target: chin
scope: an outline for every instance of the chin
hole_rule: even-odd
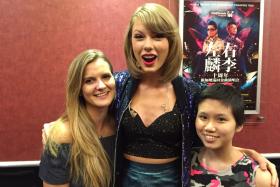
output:
[[[206,145],[208,144],[204,144],[204,147],[208,149],[215,150],[217,150],[221,148],[220,146],[216,145],[212,144],[214,145],[208,145],[210,144]]]
[[[109,101],[104,101],[96,102],[95,105],[97,107],[103,108],[104,107],[109,107],[112,102],[111,100]]]
[[[205,148],[214,149],[220,148],[217,146],[219,145],[217,145],[214,143],[209,143],[204,141],[203,144]]]
[[[159,69],[157,68],[143,68],[143,71],[146,73],[155,73],[159,72]]]

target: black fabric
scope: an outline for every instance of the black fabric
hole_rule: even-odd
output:
[[[131,155],[150,158],[164,158],[179,157],[181,153],[181,128],[181,123],[178,110],[176,104],[172,111],[165,113],[159,117],[147,127],[144,124],[140,116],[136,112],[135,116],[132,115],[132,111],[128,109],[125,112],[123,116],[123,126],[122,126],[124,133],[124,153]]]
[[[0,186],[3,187],[43,187],[42,182],[38,176],[38,166],[33,167],[29,166],[31,167],[6,167],[0,168]]]
[[[189,89],[188,86],[184,85],[184,81],[181,80],[183,79],[182,77],[178,77],[172,81],[174,87],[175,93],[176,97],[178,101],[178,107],[182,114],[182,111],[187,111],[193,116],[193,120],[192,118],[193,124],[187,128],[189,128],[189,131],[184,135],[187,135],[192,138],[189,139],[191,143],[191,147],[199,147],[203,146],[203,144],[196,132],[195,125],[195,121],[197,110],[197,102],[199,95],[200,92],[199,91],[195,91],[198,93],[194,95],[193,94],[194,106],[193,110],[189,110],[186,108],[188,105],[182,101],[188,100],[186,98],[186,91],[183,89],[181,88],[187,88]],[[201,85],[202,89],[206,88],[206,85]],[[182,120],[186,120],[185,116]],[[189,90],[188,90],[188,92],[192,92]]]
[[[70,145],[68,144],[60,144],[58,148],[58,153],[57,157],[53,156],[48,150],[45,150],[41,157],[40,167],[39,174],[40,178],[47,183],[55,185],[69,183],[70,179],[69,178],[69,166],[68,162],[70,151]]]
[[[116,136],[114,134],[113,136],[105,137],[104,137],[100,139],[101,143],[109,158],[110,162],[112,165],[113,167],[114,155],[115,140]]]
[[[172,82],[176,97],[180,113],[180,117],[182,126],[182,134],[181,132],[182,140],[182,152],[181,157],[182,163],[182,186],[186,187],[189,185],[189,181],[190,157],[190,153],[191,149],[194,145],[193,142],[199,140],[199,138],[195,139],[192,136],[196,134],[194,125],[195,115],[195,107],[196,99],[199,94],[201,89],[206,86],[193,82],[192,80],[181,77],[176,77]],[[122,126],[123,114],[127,108],[133,94],[137,88],[139,80],[135,79],[130,75],[128,71],[121,71],[123,72],[115,73],[114,75],[116,82],[116,87],[117,91],[116,98],[114,104],[116,117],[115,117],[117,126],[116,151],[115,166],[114,173],[114,177],[115,185],[119,186],[120,182],[119,179],[121,178],[120,173],[122,169],[123,157],[123,142],[121,137],[123,137]]]
[[[54,156],[47,150],[44,151],[41,157],[39,176],[42,180],[50,184],[56,185],[70,183],[70,187],[83,187],[82,182],[83,181],[79,181],[76,183],[70,180],[70,178],[69,171],[70,173],[69,160],[71,144],[62,144],[58,146],[59,149],[57,157]],[[113,159],[114,153],[115,135],[107,137],[104,137],[100,139],[102,145],[106,152],[109,157],[112,165],[114,159],[114,157]]]

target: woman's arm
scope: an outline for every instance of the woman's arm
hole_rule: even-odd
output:
[[[45,146],[41,156],[41,160],[39,168],[39,176],[43,182],[43,187],[70,187],[69,178],[69,167],[68,163],[69,153],[69,146],[71,142],[71,139],[68,127],[65,123],[57,123],[53,122],[45,125],[42,131],[42,140],[44,147],[47,142],[50,137],[57,147],[57,150],[51,151],[50,144],[47,148]]]
[[[52,124],[53,123],[45,123],[42,130],[42,143],[43,147],[46,145],[47,139],[49,135],[50,128]]]
[[[43,181],[43,187],[70,187],[69,183],[60,185],[52,185],[47,183]]]
[[[256,172],[255,180],[256,186],[257,187],[271,187],[271,175],[268,171],[264,171],[259,168],[258,168]]]
[[[236,147],[238,149],[242,152],[244,153],[258,162],[261,170],[264,171],[268,170],[270,172],[271,176],[271,186],[274,187],[278,187],[279,183],[278,175],[277,173],[276,166],[271,162],[259,153],[252,149],[248,149]]]

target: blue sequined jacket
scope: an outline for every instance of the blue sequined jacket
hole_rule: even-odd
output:
[[[191,148],[193,146],[198,146],[202,145],[199,139],[196,134],[194,123],[195,117],[195,106],[197,97],[201,89],[201,86],[194,82],[188,79],[179,76],[172,81],[173,87],[175,92],[180,113],[181,122],[182,126],[182,161],[182,186],[185,187],[189,186],[190,177],[189,179],[190,165],[191,160],[190,156]],[[115,186],[119,186],[120,172],[120,168],[122,165],[122,141],[121,139],[122,133],[119,129],[122,118],[124,112],[127,108],[130,101],[137,88],[139,80],[135,79],[126,71],[115,74],[116,86],[117,92],[115,101],[114,105],[116,117],[117,130],[116,141],[116,146],[114,168],[114,176],[113,178]]]

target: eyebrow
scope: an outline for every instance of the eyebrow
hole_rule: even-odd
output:
[[[100,76],[109,75],[111,76],[113,74],[110,72],[105,72],[101,74],[100,75]],[[82,77],[85,79],[88,78],[96,78],[96,76],[89,75],[89,76]]]
[[[88,77],[83,77],[83,80],[90,79],[96,79],[96,77],[90,76],[86,76]]]
[[[136,32],[143,33],[142,31],[136,29],[132,31],[132,33]]]

